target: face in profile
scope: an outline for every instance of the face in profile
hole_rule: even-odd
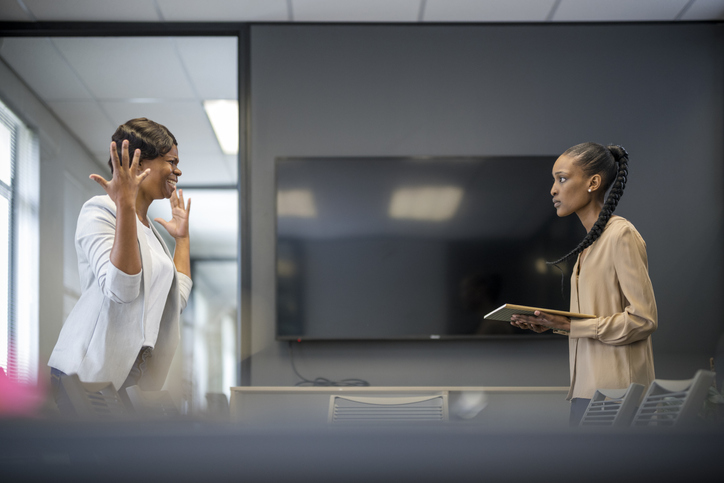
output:
[[[156,158],[142,161],[138,172],[150,169],[149,175],[143,181],[140,186],[140,190],[151,199],[165,199],[170,198],[174,191],[178,180],[182,173],[178,167],[179,161],[178,150],[176,144],[167,153]]]
[[[585,176],[583,169],[575,163],[575,158],[565,155],[561,155],[556,161],[552,170],[554,181],[551,191],[551,195],[556,212],[559,217],[564,217],[577,212],[589,203],[591,199],[588,189],[590,186],[590,177]]]

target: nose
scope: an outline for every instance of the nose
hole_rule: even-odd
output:
[[[558,191],[555,182],[552,186],[550,193],[552,197],[556,195]]]
[[[175,166],[174,169],[174,174],[176,174],[176,176],[180,176],[182,175],[182,171],[177,167],[179,166]]]

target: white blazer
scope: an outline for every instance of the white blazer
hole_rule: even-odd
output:
[[[152,277],[151,253],[139,219],[137,222],[137,233],[142,265],[141,274],[129,275],[116,268],[110,261],[110,253],[114,242],[116,221],[116,206],[108,195],[93,197],[84,204],[78,219],[75,239],[81,285],[81,296],[62,327],[59,337],[47,365],[69,374],[77,374],[83,382],[111,382],[119,389],[128,375],[144,341],[144,324],[145,302]],[[162,388],[180,338],[179,321],[181,312],[186,306],[192,285],[191,278],[174,270],[174,277],[161,318],[159,333],[152,355],[147,364],[147,372],[139,383],[144,390],[157,390]],[[169,257],[173,258],[155,227],[150,223],[152,229]]]

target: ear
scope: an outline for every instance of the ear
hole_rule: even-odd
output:
[[[140,158],[136,166],[137,173],[135,174],[139,174],[143,172],[144,170],[143,166],[143,162]]]
[[[594,192],[601,188],[602,178],[600,174],[595,174],[590,178],[589,183],[589,190],[590,192]]]

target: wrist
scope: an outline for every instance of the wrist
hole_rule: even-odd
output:
[[[117,197],[113,200],[116,205],[117,211],[128,210],[135,212],[135,198],[128,196],[121,196]]]
[[[131,216],[135,217],[136,213],[135,204],[128,202],[122,202],[116,201],[116,208],[117,216]]]

